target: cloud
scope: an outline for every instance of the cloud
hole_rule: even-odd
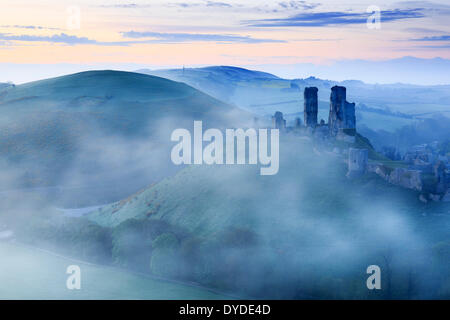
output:
[[[204,34],[182,33],[169,33],[147,32],[143,32],[130,31],[126,32],[121,32],[123,37],[136,39],[137,38],[154,38],[151,40],[147,40],[147,42],[152,43],[169,43],[192,42],[225,42],[229,43],[233,42],[242,43],[264,43],[273,42],[277,43],[286,42],[282,40],[268,39],[261,39],[253,38],[249,36],[234,35],[228,34]]]
[[[108,8],[134,8],[143,7],[143,5],[139,5],[135,3],[129,3],[127,4],[120,4],[106,5],[102,5],[99,7]],[[145,6],[147,6],[146,4]]]
[[[12,41],[31,42],[45,42],[61,44],[74,45],[89,45],[112,46],[127,46],[135,42],[123,41],[109,42],[99,41],[85,37],[78,37],[73,35],[69,35],[64,33],[48,36],[34,35],[15,35],[7,33],[0,33],[0,40]]]
[[[285,9],[292,10],[308,10],[313,9],[321,5],[318,3],[308,3],[305,1],[286,1],[278,3],[278,5]]]
[[[258,27],[318,27],[334,25],[342,25],[363,24],[367,23],[367,19],[372,13],[342,12],[316,12],[314,13],[301,13],[287,18],[275,19],[267,19],[246,21],[245,23],[251,26]],[[422,18],[424,15],[421,8],[416,8],[412,9],[398,9],[381,11],[381,21],[383,22],[394,21],[413,18]]]
[[[167,6],[170,7],[179,7],[186,8],[197,7],[203,4],[197,3],[168,3]]]
[[[166,4],[167,7],[178,7],[185,8],[204,7],[208,7],[227,8],[231,8],[234,6],[231,4],[223,2],[211,1],[206,1],[204,2],[198,2],[190,3],[186,2],[170,3]]]
[[[431,12],[433,12],[442,15],[446,15],[450,14],[450,5],[431,1],[404,1],[400,2],[397,2],[398,6],[405,7],[419,7]]]
[[[31,35],[15,35],[7,33],[0,33],[0,40],[11,42],[11,41],[32,42],[45,42],[72,45],[88,45],[111,46],[127,46],[135,44],[170,43],[201,42],[230,43],[281,43],[286,41],[271,39],[263,39],[253,38],[249,36],[245,36],[225,34],[201,34],[179,33],[166,33],[130,31],[121,33],[123,37],[127,38],[136,39],[149,38],[144,40],[120,41],[114,41],[110,42],[104,41],[99,41],[85,37],[79,37],[63,33],[49,36]]]
[[[28,25],[2,25],[0,28],[11,28],[22,29],[41,30],[61,30],[60,28],[46,27],[42,26]]]
[[[227,3],[221,2],[207,1],[206,6],[209,7],[230,7],[228,8],[232,7],[232,5]]]
[[[405,31],[413,33],[443,33],[443,31],[441,30],[426,28],[409,28],[405,29]]]
[[[429,43],[429,44],[417,46],[414,48],[427,49],[446,49],[450,48],[450,39],[450,35],[440,35],[436,36],[426,36],[421,38],[411,39],[408,41],[417,42],[422,42]],[[435,42],[445,42],[442,44],[435,44]]]
[[[0,49],[11,49],[6,47],[12,46],[11,45],[11,42],[7,41],[0,40]]]
[[[422,38],[412,39],[409,41],[425,41],[429,42],[440,41],[450,41],[450,35],[442,35],[438,36],[427,36]]]
[[[253,9],[257,11],[277,12],[281,11],[306,10],[310,10],[315,8],[321,5],[320,3],[310,3],[306,1],[296,1],[293,0],[289,1],[283,1],[269,5],[253,7],[252,6],[248,7],[243,4],[233,4],[225,2],[219,1],[188,2],[171,2],[161,5],[165,7],[176,8],[223,8],[221,9],[230,8],[243,8],[246,10]],[[112,4],[100,5],[100,7],[107,8],[122,8],[126,9],[133,8],[145,8],[150,7],[153,5],[147,4],[124,3],[120,4]],[[156,7],[159,5],[155,4],[153,6]]]
[[[446,44],[444,45],[433,45],[425,46],[415,47],[417,48],[428,49],[432,48],[433,49],[446,49],[450,48],[450,44]]]
[[[71,35],[68,35],[64,33],[59,34],[50,36],[28,35],[14,35],[10,34],[0,33],[0,40],[14,41],[37,42],[44,42],[61,43],[73,45],[78,44],[97,44],[97,41],[84,37],[79,37]]]
[[[411,39],[408,41],[413,41],[427,43],[425,44],[416,46],[413,48],[426,49],[446,49],[450,48],[450,35],[442,35],[440,36],[436,36],[426,37],[415,39]],[[436,42],[443,42],[440,44],[436,44]]]

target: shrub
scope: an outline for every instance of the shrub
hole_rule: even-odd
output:
[[[112,254],[114,263],[122,267],[128,268],[144,272],[148,272],[148,262],[152,255],[152,241],[158,237],[161,234],[169,229],[167,224],[158,220],[145,220],[129,219],[122,223],[113,230],[112,237],[113,247]]]

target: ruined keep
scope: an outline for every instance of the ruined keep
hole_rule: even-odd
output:
[[[350,178],[355,178],[362,175],[367,172],[368,160],[368,150],[366,149],[360,149],[350,148],[348,154],[348,168],[347,177]]]
[[[300,118],[295,118],[293,127],[287,127],[282,112],[278,111],[272,117],[272,128],[278,129],[284,131],[296,130],[297,131],[305,129],[304,133],[308,135],[313,135],[321,139],[326,139],[331,138],[350,143],[355,143],[356,129],[355,103],[350,103],[346,101],[346,88],[342,86],[335,86],[331,88],[330,103],[329,120],[328,125],[322,118],[318,124],[318,87],[305,87],[304,92],[304,113],[303,126]]]
[[[318,87],[305,87],[304,94],[304,125],[307,127],[316,127],[318,122]]]
[[[341,86],[335,86],[331,88],[330,103],[329,120],[328,122],[330,134],[332,136],[336,136],[339,132],[343,132],[347,133],[354,132],[356,126],[355,107],[355,103],[350,103],[346,101],[346,88]]]
[[[283,130],[286,128],[286,120],[283,119],[283,115],[282,112],[278,111],[277,111],[272,118],[272,127],[276,129]]]

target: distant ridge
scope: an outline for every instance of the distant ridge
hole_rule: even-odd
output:
[[[158,75],[162,76],[167,73],[181,73],[181,75],[194,72],[197,73],[203,73],[204,76],[211,77],[222,77],[227,78],[230,80],[235,80],[266,79],[278,79],[280,78],[270,73],[231,66],[208,66],[210,67],[196,68],[165,69],[157,70],[142,69],[135,71],[146,74]]]

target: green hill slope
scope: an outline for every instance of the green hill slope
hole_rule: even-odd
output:
[[[191,166],[168,178],[124,200],[99,209],[90,215],[90,219],[104,226],[115,226],[130,218],[147,219],[160,219],[188,230],[193,233],[208,236],[230,227],[248,228],[259,232],[262,225],[272,227],[283,220],[312,219],[319,221],[323,218],[342,222],[348,228],[352,228],[350,219],[356,218],[361,208],[354,203],[365,201],[369,197],[392,202],[400,209],[406,212],[419,203],[415,193],[392,186],[374,176],[356,181],[349,180],[345,177],[346,165],[341,157],[323,152],[319,155],[315,153],[313,143],[306,138],[292,137],[282,137],[280,149],[280,169],[278,174],[273,176],[260,176],[257,166]],[[286,228],[291,229],[292,225],[287,224]]]
[[[186,83],[206,93],[223,101],[239,105],[241,101],[236,100],[240,84],[244,85],[253,83],[257,84],[261,81],[277,80],[279,78],[271,74],[263,72],[228,66],[212,66],[214,67],[177,69],[161,70],[151,70],[143,69],[136,72],[163,77],[169,79]],[[246,105],[241,106],[246,108]]]
[[[118,182],[141,178],[140,187],[159,179],[170,164],[168,147],[172,130],[179,127],[191,128],[193,120],[203,120],[205,127],[216,127],[235,126],[250,118],[249,114],[225,104],[185,84],[157,77],[135,73],[112,71],[90,71],[6,88],[0,96],[0,160],[14,167],[17,176],[8,180],[22,182],[17,185],[8,184],[2,188],[44,187],[58,185],[73,186],[86,185],[104,188]]]

